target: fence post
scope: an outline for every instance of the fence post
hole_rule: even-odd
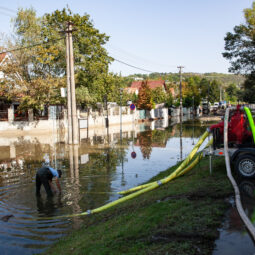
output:
[[[31,122],[34,120],[33,109],[29,109],[28,112],[28,121]]]
[[[14,120],[14,107],[12,104],[9,109],[8,107],[8,122],[13,122]]]

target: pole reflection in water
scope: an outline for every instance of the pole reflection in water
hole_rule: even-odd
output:
[[[183,152],[182,137],[182,115],[180,115],[180,161],[182,161],[183,157]]]
[[[69,205],[72,205],[72,209],[74,214],[82,212],[82,211],[79,205],[80,197],[80,193],[79,174],[79,146],[77,145],[69,145],[69,156],[70,178],[71,184],[68,190],[63,192],[67,193],[67,195],[71,196],[71,200],[69,200]],[[81,220],[77,217],[73,219],[74,223],[74,228],[78,228],[81,222]]]

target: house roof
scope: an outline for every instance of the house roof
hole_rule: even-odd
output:
[[[163,80],[148,80],[147,83],[150,88],[153,89],[160,87],[162,88],[163,86],[165,89],[165,81]],[[130,88],[133,88],[140,89],[143,81],[133,81]]]
[[[8,53],[0,53],[0,65],[5,58],[7,54]]]

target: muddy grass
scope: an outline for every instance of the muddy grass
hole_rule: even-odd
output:
[[[214,242],[219,234],[218,229],[221,225],[225,212],[230,206],[227,200],[233,193],[231,186],[226,176],[225,164],[223,159],[218,158],[214,163],[213,173],[210,175],[208,168],[208,159],[204,159],[199,165],[190,172],[183,176],[175,180],[141,196],[110,209],[102,213],[83,217],[84,223],[79,230],[74,231],[57,243],[46,252],[46,254],[139,254],[173,254],[177,255],[190,254],[211,254],[214,248]],[[162,173],[152,180],[156,180],[168,175],[177,167],[174,167]]]

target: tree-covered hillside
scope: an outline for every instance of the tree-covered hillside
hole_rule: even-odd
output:
[[[245,79],[244,76],[240,75],[231,74],[215,73],[184,73],[182,74],[183,80],[184,80],[191,77],[197,76],[201,78],[205,78],[210,81],[215,80],[222,84],[224,88],[225,87],[229,86],[231,84],[235,84],[239,87],[243,84]],[[150,74],[138,74],[130,75],[126,77],[125,78],[129,86],[132,82],[135,78],[151,79],[153,80],[162,79],[166,81],[173,82],[179,82],[179,73],[152,73]]]

